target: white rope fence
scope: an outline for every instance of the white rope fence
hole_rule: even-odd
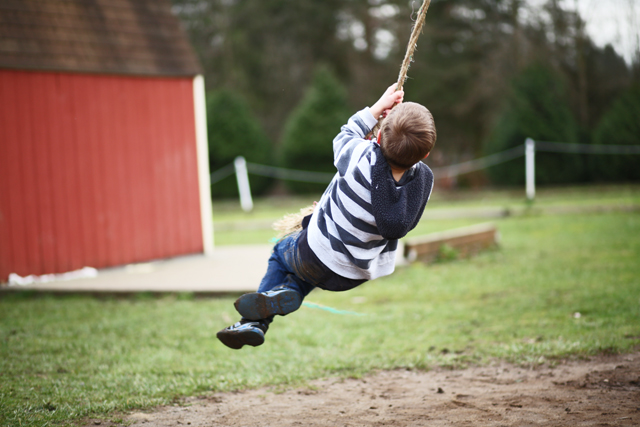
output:
[[[640,145],[605,145],[535,141],[528,137],[524,144],[504,151],[479,158],[444,167],[432,168],[435,176],[451,178],[497,165],[520,157],[525,156],[526,195],[529,200],[533,200],[535,196],[535,151],[581,154],[627,155],[640,154]],[[212,185],[235,173],[240,194],[242,210],[251,211],[253,207],[248,177],[249,173],[256,175],[280,179],[314,183],[329,183],[336,174],[319,172],[288,169],[246,162],[243,156],[239,156],[230,164],[212,173],[210,179]]]
[[[556,152],[561,153],[584,154],[626,155],[633,154],[640,154],[640,145],[610,145],[588,144],[535,141],[529,137],[525,142],[525,163],[526,195],[528,200],[533,200],[535,197],[535,151]]]
[[[329,183],[334,177],[335,173],[328,173],[308,171],[286,169],[270,166],[251,163],[247,163],[247,165],[249,172],[257,175],[287,180],[292,180],[313,183]]]
[[[450,178],[475,171],[484,169],[488,167],[507,162],[508,161],[522,156],[526,153],[523,145],[519,145],[519,146],[494,154],[484,157],[444,167],[432,168],[433,174]]]
[[[540,141],[534,141],[536,151],[556,152],[567,153],[592,154],[608,154],[612,155],[633,154],[640,154],[640,145],[610,145],[588,144],[552,142]]]
[[[291,180],[314,183],[329,183],[335,174],[331,173],[287,169],[277,167],[246,162],[246,166],[249,173],[256,175],[286,180]],[[211,184],[216,183],[229,176],[235,172],[234,163],[230,164],[216,171],[211,174]]]

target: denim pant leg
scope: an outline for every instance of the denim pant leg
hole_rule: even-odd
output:
[[[268,268],[258,288],[257,292],[265,292],[271,290],[276,287],[282,285],[285,281],[288,274],[289,274],[285,269],[278,253],[276,249],[281,242],[278,242],[274,248],[272,253],[268,261]]]
[[[259,286],[258,292],[263,292],[271,290],[279,286],[284,285],[300,293],[303,299],[315,286],[307,282],[302,278],[296,275],[297,244],[297,234],[283,239],[275,245],[268,263],[268,269]]]

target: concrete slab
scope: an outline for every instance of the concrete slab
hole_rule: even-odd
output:
[[[1,285],[0,292],[23,291],[31,290],[58,293],[101,293],[110,294],[152,292],[156,293],[167,292],[192,292],[198,294],[239,294],[255,291],[265,273],[272,247],[271,245],[243,245],[241,246],[224,246],[216,248],[212,256],[196,255],[179,257],[175,258],[100,270],[97,277],[15,286]]]

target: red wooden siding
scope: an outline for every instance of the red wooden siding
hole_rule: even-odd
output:
[[[203,251],[198,184],[192,78],[150,78],[43,72],[0,70],[0,281],[4,281],[12,271],[21,275],[63,272],[89,266],[98,268]]]

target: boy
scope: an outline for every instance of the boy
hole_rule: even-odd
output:
[[[229,348],[239,349],[245,345],[257,346],[263,344],[267,330],[275,315],[286,315],[298,309],[306,295],[315,287],[332,291],[343,291],[351,289],[369,280],[393,273],[395,263],[395,256],[398,240],[416,226],[430,196],[433,184],[433,173],[421,160],[428,156],[436,140],[436,130],[432,115],[425,107],[414,103],[402,103],[404,91],[397,91],[394,83],[371,108],[366,108],[352,116],[333,141],[334,163],[338,171],[315,208],[313,214],[304,218],[302,231],[289,235],[277,243],[269,260],[267,272],[256,292],[243,295],[235,303],[235,307],[242,317],[240,321],[218,332],[217,338]],[[364,139],[382,114],[386,116],[375,141]]]

